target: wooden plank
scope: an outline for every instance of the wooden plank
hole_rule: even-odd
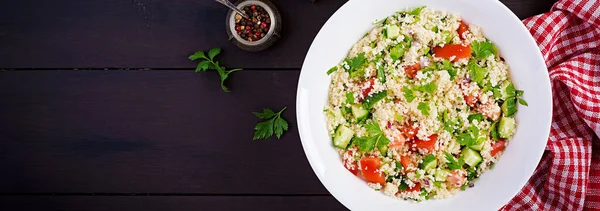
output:
[[[273,1],[281,12],[283,21],[282,38],[271,48],[263,52],[244,52],[228,41],[225,29],[225,19],[227,8],[211,0],[133,0],[127,1],[111,0],[64,0],[56,1],[36,0],[0,1],[0,68],[71,68],[76,67],[113,68],[176,68],[193,67],[194,63],[187,60],[187,56],[197,50],[204,50],[216,47],[224,48],[222,64],[233,67],[256,68],[299,68],[314,37],[330,15],[346,1],[342,0],[330,0],[314,3],[304,0],[289,0]]]
[[[208,196],[0,196],[0,210],[14,211],[23,210],[43,210],[52,211],[56,210],[67,211],[80,211],[135,210],[153,211],[172,210],[182,211],[189,210],[270,210],[276,211],[283,210],[293,211],[318,210],[327,210],[331,211],[342,210],[347,210],[343,205],[338,202],[331,196],[289,197],[258,197],[254,196],[242,197]]]
[[[194,68],[194,63],[187,60],[187,56],[197,50],[204,50],[214,47],[223,47],[222,64],[232,67],[257,68],[299,68],[314,37],[325,22],[345,1],[341,0],[318,1],[314,3],[304,0],[280,0],[274,2],[281,12],[283,20],[282,39],[271,48],[263,52],[253,53],[242,51],[227,41],[224,22],[227,9],[213,1],[205,0],[181,0],[177,1],[159,0],[108,1],[104,0],[64,0],[56,1],[36,0],[0,1],[0,68],[168,68]],[[548,10],[555,0],[503,0],[503,2],[522,19]]]
[[[327,194],[309,166],[300,143],[295,116],[295,94],[299,71],[242,71],[232,74],[230,84],[231,93],[225,93],[220,89],[218,75],[213,72],[195,74],[191,71],[9,71],[0,73],[0,163],[3,169],[0,175],[0,192],[7,193],[82,193],[140,193],[275,194]],[[278,139],[252,141],[254,126],[260,121],[251,113],[266,108],[279,109],[288,106],[283,115],[289,124],[289,131]]]

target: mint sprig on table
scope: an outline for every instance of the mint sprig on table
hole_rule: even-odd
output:
[[[243,69],[236,69],[226,70],[226,66],[221,66],[218,61],[215,61],[214,58],[221,52],[221,48],[213,48],[208,52],[208,56],[202,51],[198,51],[188,57],[192,62],[199,59],[203,60],[199,62],[195,72],[199,72],[201,71],[206,72],[206,70],[216,70],[220,76],[222,89],[226,92],[231,92],[224,84],[225,81],[228,77],[230,73],[241,70]]]
[[[283,132],[288,130],[288,122],[281,117],[282,112],[287,108],[285,106],[283,109],[276,113],[269,109],[264,108],[262,113],[258,112],[253,112],[257,117],[261,119],[266,121],[259,123],[255,126],[255,131],[254,135],[253,140],[263,139],[267,139],[275,134],[275,136],[279,139],[283,133]]]

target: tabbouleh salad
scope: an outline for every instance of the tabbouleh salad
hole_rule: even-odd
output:
[[[516,130],[515,114],[517,110],[517,103],[527,104],[521,97],[524,92],[515,88],[509,77],[509,68],[493,43],[484,37],[480,28],[463,21],[459,15],[420,7],[406,12],[398,12],[381,21],[353,46],[345,59],[327,72],[331,77],[327,104],[325,109],[328,131],[346,169],[366,181],[369,186],[395,198],[418,201],[447,198],[468,187],[472,187],[475,180],[498,160]]]

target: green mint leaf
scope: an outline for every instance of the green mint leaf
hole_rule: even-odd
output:
[[[403,87],[404,92],[404,96],[409,104],[411,102],[417,97],[414,94],[413,90],[406,86]]]
[[[188,57],[188,59],[193,61],[199,59],[208,59],[205,55],[203,51],[198,51]]]
[[[351,104],[355,103],[354,93],[352,92],[347,92],[346,95],[346,102],[347,104]]]
[[[497,54],[497,49],[494,44],[489,41],[480,42],[478,41],[473,41],[472,45],[471,43],[471,48],[473,51],[476,57],[482,58],[486,58],[493,54]]]
[[[421,102],[420,102],[417,107],[418,111],[419,109],[423,115],[429,116],[430,115],[429,111],[430,113],[430,108],[428,104],[429,103]]]
[[[262,139],[267,139],[274,135],[279,139],[285,130],[286,132],[289,126],[287,122],[281,116],[282,112],[287,108],[285,107],[277,113],[275,113],[269,109],[263,109],[263,113],[256,112],[252,112],[258,117],[266,121],[259,123],[255,126],[255,132],[253,140]]]
[[[337,66],[335,66],[331,68],[327,71],[327,75],[329,75],[334,72],[338,69]]]
[[[521,105],[528,106],[527,102],[523,99],[522,98],[518,98],[518,101]]]
[[[215,48],[211,49],[208,53],[208,57],[209,55],[210,60],[213,60],[215,56],[219,54],[221,52],[221,48]]]
[[[363,102],[363,107],[368,110],[369,110],[378,102],[384,99],[387,95],[387,91],[381,91],[368,96],[367,96]]]
[[[475,82],[481,86],[484,86],[483,81],[488,73],[488,70],[481,67],[473,60],[471,60],[468,65],[469,72],[471,80]]]

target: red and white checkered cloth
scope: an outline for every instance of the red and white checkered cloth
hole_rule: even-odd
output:
[[[600,0],[561,0],[552,7],[551,12],[528,18],[523,22],[535,39],[539,46],[548,66],[552,86],[553,98],[553,120],[550,134],[545,153],[538,167],[524,188],[505,206],[500,210],[600,210],[600,124]]]

